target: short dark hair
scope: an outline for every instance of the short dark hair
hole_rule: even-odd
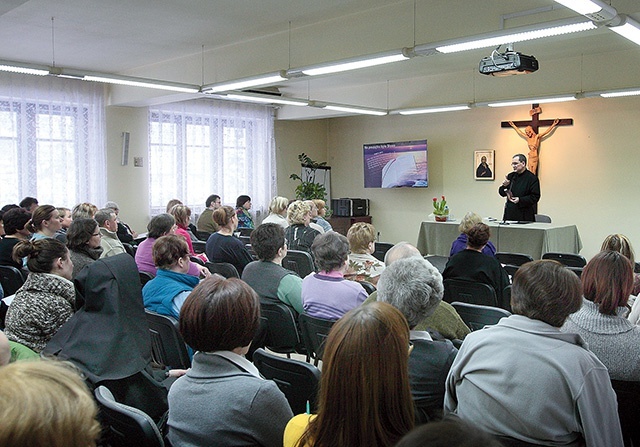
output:
[[[38,205],[38,201],[36,198],[27,196],[20,201],[19,206],[27,210],[33,205]]]
[[[183,236],[173,234],[169,234],[158,238],[154,243],[152,249],[152,255],[155,266],[161,269],[169,269],[176,264],[178,260],[190,254],[188,245]]]
[[[23,208],[18,207],[10,209],[3,214],[2,219],[3,220],[5,233],[8,235],[12,235],[25,228],[25,226],[31,218],[31,213]]]
[[[481,222],[474,225],[467,233],[467,242],[468,246],[475,249],[479,249],[487,244],[491,235],[489,226]]]
[[[271,261],[277,256],[278,250],[284,246],[285,242],[284,229],[279,224],[269,223],[259,225],[251,234],[250,239],[251,247],[261,261]]]
[[[220,196],[215,194],[211,194],[206,200],[205,204],[207,208],[211,206],[211,204],[215,202],[219,199],[220,199]]]
[[[229,206],[222,206],[213,212],[212,217],[213,221],[221,227],[227,226],[230,221],[231,221],[232,217],[236,214],[234,209]]]
[[[55,260],[59,258],[67,258],[68,251],[64,244],[56,239],[52,238],[44,238],[30,241],[21,241],[14,247],[12,252],[13,258],[16,262],[21,262],[23,258],[27,257],[27,266],[30,272],[37,273],[51,273]]]
[[[168,233],[172,228],[175,223],[175,218],[171,215],[167,213],[161,213],[161,214],[154,216],[147,225],[148,235],[149,238],[158,238]]]
[[[250,196],[246,195],[239,195],[236,201],[236,208],[239,208],[243,206],[246,202],[251,201],[251,200]]]
[[[226,279],[218,275],[213,275],[198,284],[189,295],[181,309],[179,323],[179,328],[184,340],[189,346],[198,351],[209,352],[224,350],[231,350],[249,345],[253,339],[260,325],[260,306],[258,296],[254,290],[240,279],[234,278]]]
[[[76,250],[84,247],[92,237],[95,231],[99,226],[96,220],[92,218],[81,218],[73,220],[67,232],[67,247],[71,250]]]
[[[621,253],[614,251],[602,251],[594,256],[584,268],[581,277],[583,296],[598,305],[600,313],[607,315],[616,315],[617,308],[626,305],[629,297],[632,293],[634,282],[633,265],[629,259]]]
[[[514,276],[511,295],[511,305],[513,313],[523,315],[533,319],[539,320],[556,327],[561,327],[569,315],[579,310],[582,303],[582,294],[580,280],[577,275],[558,262],[550,260],[538,260],[524,264],[518,269]]]
[[[526,166],[527,160],[527,159],[525,155],[520,153],[513,156],[512,158],[518,158],[520,162],[524,163]]]
[[[348,258],[349,248],[349,244],[347,238],[343,235],[333,231],[330,231],[319,235],[315,238],[312,244],[311,249],[314,256],[316,265],[320,271],[331,271],[340,268]]]

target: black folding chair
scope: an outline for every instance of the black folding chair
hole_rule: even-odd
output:
[[[304,251],[292,250],[288,250],[286,256],[282,262],[282,266],[287,269],[296,272],[302,279],[315,271],[313,260],[310,254]]]
[[[336,321],[312,317],[305,313],[299,314],[300,331],[309,357],[314,360],[314,365],[317,366],[322,357],[324,349],[324,344],[331,328]]]
[[[144,285],[155,277],[156,276],[151,273],[142,271],[139,271],[139,275],[141,284],[143,287]]]
[[[199,240],[197,241],[192,241],[192,245],[195,253],[200,254],[205,252],[206,242],[204,241]]]
[[[178,322],[175,318],[153,312],[145,308],[145,312],[151,337],[152,347],[152,358],[157,363],[175,369],[188,369],[191,365],[191,361],[189,357],[187,347],[178,329]]]
[[[555,260],[566,266],[571,267],[584,267],[587,263],[586,259],[582,256],[578,254],[570,253],[564,253],[550,252],[542,255],[542,259],[546,259]]]
[[[204,241],[206,242],[212,233],[198,230],[197,232],[196,230],[196,235],[199,240]]]
[[[23,285],[26,279],[27,273],[26,271],[24,272],[17,268],[12,266],[4,265],[0,265],[0,284],[2,287],[5,296],[9,296],[15,294],[18,289]]]
[[[473,331],[480,329],[488,325],[496,325],[501,318],[510,316],[512,314],[506,310],[500,308],[460,302],[453,302],[451,305],[453,306],[467,326]]]
[[[371,283],[367,281],[357,281],[358,283],[362,285],[368,295],[370,295],[377,290],[375,286]]]
[[[618,410],[622,431],[624,443],[625,447],[640,446],[640,427],[637,422],[637,418],[640,413],[640,401],[637,399],[640,394],[640,382],[611,380],[612,386],[617,396]]]
[[[532,262],[533,258],[527,254],[516,253],[502,252],[497,252],[496,257],[501,264],[509,265],[520,266],[528,262]]]
[[[318,368],[308,363],[292,359],[283,358],[269,353],[262,349],[257,349],[253,354],[253,363],[264,377],[272,380],[276,383],[287,399],[294,414],[298,414],[305,413],[308,409],[313,414],[317,409],[317,393],[320,376],[320,372]]]
[[[384,258],[388,250],[392,248],[394,244],[382,242],[375,242],[375,250],[373,254],[372,255],[377,259],[383,262],[384,262]]]
[[[294,309],[284,303],[261,299],[261,319],[264,324],[265,332],[264,345],[270,350],[274,352],[285,354],[289,357],[291,353],[298,352],[296,353],[306,354],[306,350],[298,328],[296,313]]]
[[[151,417],[139,409],[117,402],[109,389],[104,386],[99,386],[95,389],[94,394],[99,406],[99,417],[103,430],[103,437],[101,445],[107,445],[113,447],[165,447],[161,433]]]
[[[241,278],[237,270],[234,265],[229,263],[223,262],[207,262],[204,264],[211,273],[216,273],[226,278]]]
[[[446,279],[444,282],[444,300],[450,304],[456,301],[461,302],[489,306],[498,307],[496,292],[491,286],[483,283],[453,279]]]

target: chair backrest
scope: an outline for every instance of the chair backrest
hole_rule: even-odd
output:
[[[250,236],[244,236],[240,235],[238,238],[245,246],[245,248],[247,244],[250,244]]]
[[[240,233],[240,236],[250,236],[253,231],[253,229],[251,228],[237,228],[236,231]]]
[[[195,253],[200,254],[205,252],[206,242],[207,241],[196,240],[198,241],[192,241],[192,245]]]
[[[197,238],[202,241],[207,241],[209,237],[212,233],[204,231],[197,230],[196,233]]]
[[[142,271],[139,271],[139,275],[141,284],[143,287],[144,285],[155,277],[156,276],[151,273]]]
[[[324,348],[324,344],[331,328],[335,322],[335,320],[327,320],[313,317],[303,312],[299,317],[300,330],[308,355],[314,360],[314,364],[317,366],[322,357]]]
[[[368,295],[370,295],[377,290],[375,286],[371,283],[367,281],[357,281],[358,283],[362,285]]]
[[[383,262],[384,262],[384,258],[388,250],[392,248],[394,244],[382,242],[375,242],[375,249],[373,254],[372,255],[377,259]]]
[[[261,319],[265,322],[266,336],[264,343],[267,348],[274,352],[281,353],[291,353],[296,352],[305,353],[304,346],[299,331],[296,319],[296,313],[291,307],[281,302],[269,301],[261,299]]]
[[[444,301],[451,303],[457,301],[467,303],[498,307],[496,292],[491,286],[483,283],[453,279],[446,279],[444,282]]]
[[[533,258],[527,254],[516,253],[502,252],[497,252],[496,255],[497,260],[502,264],[507,264],[516,266],[520,266],[528,262],[532,262]]]
[[[26,277],[20,270],[15,267],[6,265],[0,265],[0,284],[2,287],[5,296],[9,296],[15,294],[18,289],[25,283]]]
[[[519,268],[520,267],[516,265],[506,264],[508,265],[504,265],[503,268],[507,273],[510,277],[513,277]]]
[[[224,262],[209,262],[211,261],[205,263],[205,267],[212,273],[216,273],[226,278],[241,278],[236,268],[233,264]]]
[[[445,268],[449,258],[447,256],[433,255],[428,256],[423,257],[428,261],[441,273],[443,272]]]
[[[195,256],[190,256],[190,261],[196,264],[203,266],[205,266],[205,261]]]
[[[178,329],[178,322],[175,318],[153,312],[145,308],[146,317],[149,327],[152,344],[152,355],[153,359],[156,363],[178,369],[186,369],[191,366],[191,362],[188,353],[187,347]]]
[[[581,267],[575,267],[567,266],[566,268],[570,270],[576,274],[580,279],[583,271],[583,268]]]
[[[616,393],[618,405],[618,410],[623,436],[625,446],[640,446],[640,426],[637,422],[637,418],[640,413],[640,401],[637,396],[640,395],[640,382],[611,380],[612,386]]]
[[[127,253],[133,257],[135,258],[135,254],[137,249],[138,248],[128,243],[123,242],[122,244],[126,252]]]
[[[547,215],[541,214],[535,214],[534,218],[535,222],[547,223],[551,223],[552,222],[551,218]]]
[[[542,255],[542,259],[546,259],[555,260],[567,266],[572,267],[584,267],[587,263],[586,259],[582,256],[578,254],[570,253],[564,253],[550,252]]]
[[[308,363],[292,359],[283,358],[269,353],[262,349],[257,349],[253,354],[253,363],[264,377],[272,380],[276,383],[287,399],[294,414],[299,414],[307,412],[307,401],[309,404],[309,409],[311,413],[315,413],[317,409],[317,394],[320,377],[320,372],[318,368]]]
[[[287,269],[295,272],[302,278],[304,278],[311,273],[315,271],[313,260],[310,254],[306,252],[297,250],[288,250],[286,256],[282,262],[282,266]]]
[[[510,316],[512,314],[506,310],[500,308],[474,304],[459,302],[454,302],[450,304],[453,306],[467,326],[473,331],[480,329],[488,325],[496,325],[501,318]]]
[[[107,387],[99,386],[95,389],[94,394],[100,409],[99,416],[103,429],[104,444],[113,447],[164,447],[164,441],[158,428],[150,416],[138,409],[117,402]]]

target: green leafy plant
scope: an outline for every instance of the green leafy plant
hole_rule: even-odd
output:
[[[302,166],[309,169],[308,174],[305,180],[295,173],[290,175],[290,179],[297,180],[301,182],[296,188],[296,198],[303,200],[307,200],[320,199],[325,200],[326,194],[326,188],[322,185],[315,182],[316,174],[317,169],[326,166],[327,162],[317,162],[311,159],[307,154],[303,153],[298,156],[298,158]]]
[[[434,196],[433,201],[433,205],[434,209],[433,214],[439,216],[445,216],[449,214],[449,211],[447,207],[447,203],[444,195],[440,197],[443,199],[439,201]]]

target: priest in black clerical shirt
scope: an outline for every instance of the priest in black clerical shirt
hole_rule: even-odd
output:
[[[512,159],[512,164],[513,172],[507,175],[505,180],[499,188],[498,193],[502,196],[507,198],[505,206],[503,220],[522,221],[535,221],[535,215],[536,205],[540,197],[540,187],[538,177],[528,170],[526,157],[522,154],[516,154]]]

